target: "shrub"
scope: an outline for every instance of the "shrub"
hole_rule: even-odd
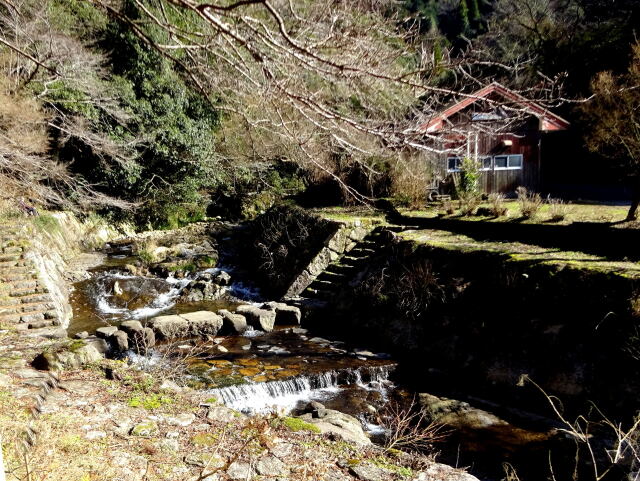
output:
[[[462,215],[467,216],[474,215],[477,209],[481,203],[481,196],[476,192],[469,192],[465,193],[461,193],[459,196],[459,202],[460,210]]]
[[[531,219],[535,218],[543,202],[540,194],[537,193],[529,192],[525,187],[521,186],[516,189],[517,196],[520,207],[521,216],[526,219]]]
[[[559,222],[564,221],[568,214],[568,205],[563,200],[559,199],[555,199],[548,197],[547,202],[549,206],[550,221],[555,222]]]
[[[504,201],[504,195],[499,193],[493,193],[495,194],[490,194],[488,199],[490,204],[489,208],[492,214],[496,217],[501,217],[506,215],[508,211]]]

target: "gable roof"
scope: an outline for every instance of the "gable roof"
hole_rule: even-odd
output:
[[[469,94],[462,100],[456,103],[435,116],[434,118],[420,125],[419,129],[429,132],[434,132],[443,128],[444,122],[447,118],[480,100],[488,98],[492,94],[496,93],[506,99],[522,107],[528,113],[540,119],[540,130],[545,131],[550,131],[565,130],[569,127],[570,123],[561,117],[549,111],[540,105],[509,89],[496,82],[493,82],[487,86],[471,94]]]

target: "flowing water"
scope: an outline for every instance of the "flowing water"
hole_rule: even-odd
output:
[[[255,413],[271,411],[290,412],[312,400],[321,402],[328,407],[360,417],[373,432],[379,428],[367,416],[381,406],[394,386],[390,379],[396,364],[387,355],[371,353],[353,348],[340,341],[316,337],[296,326],[277,326],[273,333],[251,330],[242,335],[219,337],[208,347],[195,347],[187,341],[181,347],[190,352],[188,366],[188,384],[206,392],[228,406],[246,413]],[[205,310],[214,311],[224,308],[232,310],[242,301],[256,301],[260,299],[259,290],[234,281],[221,300],[184,303],[178,301],[183,289],[202,273],[192,273],[183,278],[142,276],[129,274],[123,266],[135,263],[135,258],[119,252],[108,257],[104,264],[92,270],[90,278],[75,284],[71,299],[75,315],[68,331],[72,334],[82,331],[92,332],[103,325],[116,325],[126,320],[144,320],[157,315]],[[133,362],[143,363],[162,361],[137,356],[131,352]],[[209,269],[201,272],[215,272],[219,269]]]
[[[366,430],[373,434],[381,434],[375,413],[391,399],[409,400],[414,394],[395,386],[393,377],[396,364],[388,355],[366,351],[336,339],[320,338],[297,326],[278,326],[273,332],[249,331],[242,335],[219,337],[208,343],[195,344],[191,339],[176,347],[188,353],[186,382],[228,406],[246,413],[258,413],[270,411],[292,412],[312,400],[359,418]],[[193,273],[184,278],[141,276],[132,275],[123,267],[136,261],[126,252],[116,252],[102,265],[92,271],[89,279],[76,284],[71,298],[74,315],[69,331],[73,334],[82,331],[94,332],[97,327],[133,319],[145,320],[156,315],[204,310],[215,311],[224,308],[231,310],[241,301],[260,301],[260,291],[235,281],[226,290],[224,299],[194,303],[179,303],[180,291],[200,274]],[[442,460],[450,464],[472,466],[472,472],[484,481],[501,479],[503,461],[510,460],[521,467],[521,480],[547,479],[543,473],[549,445],[537,441],[536,433],[499,424],[488,429],[457,430],[452,433],[447,444],[440,445],[443,452]],[[138,364],[164,362],[160,355],[138,356],[130,352],[131,361]]]

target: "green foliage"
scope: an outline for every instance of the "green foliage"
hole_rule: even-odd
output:
[[[466,157],[462,159],[461,172],[461,179],[459,188],[460,192],[467,195],[470,194],[475,194],[479,192],[479,182],[481,175],[479,163],[476,160]]]

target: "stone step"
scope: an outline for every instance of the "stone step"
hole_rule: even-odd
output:
[[[22,273],[0,273],[0,282],[9,283],[19,281],[24,281],[37,280],[37,276],[35,272],[28,273],[30,272]]]
[[[32,293],[24,295],[18,296],[12,296],[13,299],[17,299],[20,303],[24,304],[37,303],[48,303],[52,302],[51,295],[47,292],[43,292],[39,293]],[[4,301],[0,301],[0,302],[4,303]]]
[[[48,294],[48,289],[44,287],[35,286],[37,287],[14,288],[9,291],[9,296],[14,297],[22,297],[34,295],[39,294]],[[38,284],[36,281],[36,285]]]
[[[335,283],[341,283],[345,281],[348,277],[342,273],[332,272],[328,270],[324,270],[315,280],[322,281],[329,281]]]
[[[0,253],[0,262],[5,262],[24,259],[24,254],[20,253],[21,254],[6,254]]]
[[[14,267],[18,267],[27,266],[26,262],[23,258],[19,258],[17,259],[4,261],[0,261],[0,269],[2,269]]]
[[[54,310],[49,309],[47,310],[32,311],[28,313],[0,314],[0,323],[33,323],[48,320],[54,320],[58,319],[57,314]]]
[[[55,305],[52,301],[47,302],[41,302],[21,303],[12,305],[10,304],[6,304],[0,305],[0,314],[10,314],[27,313],[37,311],[44,311],[54,309]]]
[[[11,293],[15,292],[19,292],[20,290],[35,289],[40,289],[39,283],[37,279],[17,279],[10,281],[4,281],[4,284]]]
[[[327,268],[326,272],[341,274],[347,277],[354,274],[357,269],[357,267],[349,265],[341,264],[332,264]]]
[[[372,254],[376,252],[375,250],[371,249],[360,249],[356,248],[352,250],[347,254],[347,255],[352,258],[362,259],[371,257]]]
[[[309,287],[315,289],[324,289],[322,290],[334,289],[338,286],[336,282],[328,281],[330,280],[324,280],[316,279],[311,283]]]

